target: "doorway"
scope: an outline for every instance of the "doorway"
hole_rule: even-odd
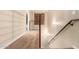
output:
[[[45,15],[44,13],[35,13],[34,16],[34,25],[39,25],[39,48],[41,48],[41,25],[44,25]]]

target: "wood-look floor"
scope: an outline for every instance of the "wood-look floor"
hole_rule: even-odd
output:
[[[39,48],[39,33],[36,31],[31,31],[29,32],[28,32],[24,35],[18,39],[10,45],[7,47],[5,48],[8,49],[28,49],[35,48]]]

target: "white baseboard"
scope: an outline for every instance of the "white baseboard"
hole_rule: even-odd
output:
[[[6,44],[4,44],[6,45],[0,48],[3,49],[4,49],[15,41],[24,35],[26,32],[25,32],[19,36],[15,39],[14,39],[10,42]]]

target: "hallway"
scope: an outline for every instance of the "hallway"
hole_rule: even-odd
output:
[[[34,48],[39,48],[39,33],[36,31],[32,31],[28,32],[24,35],[11,44],[5,49],[22,49],[29,48],[27,49]]]
[[[2,49],[6,49],[4,48],[9,49],[26,49],[35,48],[39,48],[39,23],[38,25],[39,21],[37,21],[37,18],[35,21],[34,15],[35,11],[23,10],[1,10],[0,13],[0,48]]]
[[[5,10],[1,11],[0,12],[0,48],[3,49],[3,48],[6,49],[35,49],[33,48],[38,49],[39,47],[42,48],[79,48],[79,35],[78,37],[79,33],[79,10],[8,10],[4,11]],[[71,20],[76,20],[74,21]]]

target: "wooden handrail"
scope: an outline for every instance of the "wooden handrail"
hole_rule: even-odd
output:
[[[69,24],[72,26],[73,26],[73,23],[71,22],[75,21],[79,21],[79,19],[72,19],[74,20],[70,20],[59,32],[47,43],[50,44],[52,40],[56,40],[54,38],[60,34]]]

